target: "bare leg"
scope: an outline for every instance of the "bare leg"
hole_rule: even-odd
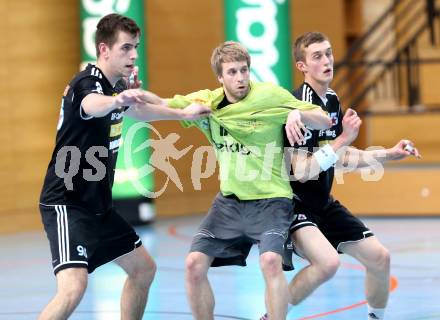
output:
[[[86,268],[70,268],[59,271],[56,275],[57,281],[57,292],[54,297],[44,309],[38,318],[39,320],[66,319],[71,315],[80,302],[87,287],[88,273]]]
[[[213,260],[213,258],[206,255],[206,254],[199,252],[190,252],[186,259],[186,268],[185,266],[186,275],[185,280],[188,300],[195,320],[214,320],[214,296],[207,276],[208,270]]]
[[[366,293],[366,298],[369,305],[374,308],[384,308],[386,307],[389,295],[390,273],[390,255],[388,250],[380,243],[376,237],[372,236],[358,242],[342,244],[339,249],[341,251],[353,257],[366,267],[366,277],[365,281]]]
[[[264,277],[266,285],[266,291],[265,295],[266,299],[266,306],[270,320],[282,320],[286,318],[287,312],[288,290],[287,282],[282,269],[282,258],[279,254],[272,252],[266,252],[260,255],[260,264]]]
[[[319,230],[317,227],[308,226],[299,229],[293,233],[292,238],[294,242],[296,250],[306,259],[311,263],[308,266],[299,271],[289,284],[290,302],[293,305],[297,305],[307,297],[317,288],[323,283],[331,278],[336,272],[339,266],[339,257],[337,252]]]
[[[142,319],[148,297],[148,292],[154,277],[156,270],[156,266],[153,260],[143,246],[142,246],[127,254],[115,260],[116,263],[123,268],[128,275],[123,288],[121,299],[121,320],[127,320]]]

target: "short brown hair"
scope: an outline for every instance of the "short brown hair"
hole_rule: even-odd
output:
[[[101,18],[97,25],[97,28],[95,36],[95,44],[97,57],[99,57],[99,43],[105,43],[111,48],[117,40],[118,31],[122,31],[130,34],[134,37],[142,33],[135,21],[125,16],[118,14],[113,13],[105,16]]]
[[[211,58],[211,66],[214,72],[218,76],[222,76],[222,63],[227,62],[246,61],[249,68],[250,66],[250,56],[246,48],[239,43],[234,41],[226,41],[214,49]]]
[[[307,32],[297,38],[292,48],[292,54],[296,62],[305,60],[305,49],[312,44],[316,43],[320,43],[325,41],[329,41],[328,37],[324,34],[320,32]]]

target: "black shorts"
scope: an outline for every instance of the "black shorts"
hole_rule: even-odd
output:
[[[360,219],[351,214],[349,210],[338,201],[333,199],[321,210],[311,209],[300,201],[295,199],[294,201],[295,205],[294,209],[295,213],[292,225],[291,226],[291,233],[305,226],[316,226],[339,253],[339,246],[344,243],[355,242],[362,240],[373,235],[372,231],[368,229]]]
[[[61,270],[73,267],[86,267],[89,273],[93,272],[96,268],[121,256],[130,252],[142,245],[141,240],[132,227],[118,214],[114,211],[100,215],[96,215],[84,208],[77,206],[67,205],[44,205],[40,204],[40,210],[44,226],[50,245],[53,269],[55,274]]]
[[[214,258],[212,267],[232,265],[246,266],[246,259],[253,244],[258,244],[260,253],[273,252],[280,254],[283,258],[283,270],[293,270],[292,259],[292,246],[286,246],[289,242],[289,229],[293,215],[293,202],[287,198],[276,198],[256,200],[240,200],[234,197],[225,197],[219,193],[216,197],[207,215],[202,222],[192,242],[190,251],[203,253]]]

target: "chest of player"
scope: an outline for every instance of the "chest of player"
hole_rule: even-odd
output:
[[[211,120],[210,123],[210,128],[213,144],[217,152],[224,153],[236,153],[247,156],[251,155],[256,156],[263,156],[268,152],[276,153],[282,151],[280,146],[282,146],[282,127],[271,124],[269,125],[259,120],[253,119],[249,119],[245,120],[237,120],[231,123],[227,122],[223,123]]]

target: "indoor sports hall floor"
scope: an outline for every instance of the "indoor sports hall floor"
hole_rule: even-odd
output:
[[[440,218],[363,218],[367,224],[392,253],[392,288],[386,320],[417,320],[440,319]],[[0,236],[0,320],[35,319],[42,308],[54,293],[55,283],[51,272],[49,250],[45,236],[41,231]],[[180,320],[191,319],[184,289],[184,259],[194,232],[201,216],[160,220],[151,225],[137,228],[144,244],[151,252],[158,265],[158,272],[151,290],[149,303],[144,316],[145,320]],[[357,262],[346,256],[342,256],[342,265],[335,277],[316,291],[311,297],[289,313],[287,319],[316,319],[361,320],[366,319],[363,289],[363,269]],[[264,311],[263,282],[258,266],[258,254],[254,249],[248,261],[248,268],[228,267],[211,269],[210,276],[216,296],[215,319],[258,319]],[[71,319],[95,319],[106,320],[119,319],[119,297],[124,277],[123,273],[115,264],[107,264],[96,271],[90,276],[89,286],[84,298]],[[297,267],[304,266],[305,262],[296,257],[295,263]],[[289,280],[294,273],[287,273]]]

